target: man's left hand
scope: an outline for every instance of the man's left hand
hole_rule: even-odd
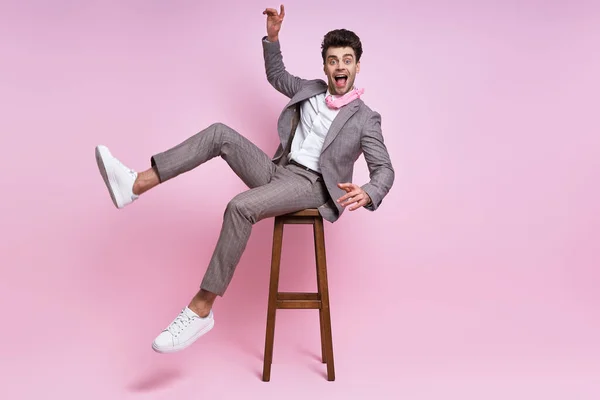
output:
[[[348,192],[337,200],[337,201],[341,206],[346,207],[352,205],[349,209],[349,211],[352,211],[367,205],[371,203],[371,200],[368,194],[359,186],[355,184],[351,183],[338,183],[338,187]]]

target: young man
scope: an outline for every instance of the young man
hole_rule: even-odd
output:
[[[192,169],[217,156],[221,156],[250,189],[234,197],[226,207],[221,233],[199,291],[169,326],[155,338],[152,346],[155,351],[165,353],[182,350],[213,328],[214,322],[212,306],[217,296],[222,296],[228,286],[249,238],[253,224],[263,219],[308,208],[318,208],[323,218],[335,223],[347,206],[351,211],[363,207],[373,211],[377,209],[393,184],[394,173],[380,128],[380,115],[367,107],[359,98],[362,92],[354,87],[355,78],[360,69],[362,46],[359,38],[351,30],[334,30],[325,35],[322,45],[322,53],[327,83],[321,80],[304,80],[285,72],[278,36],[285,13],[283,4],[279,13],[274,9],[267,9],[262,13],[267,16],[267,36],[262,40],[267,79],[275,89],[290,98],[278,121],[279,146],[274,157],[270,157],[244,137],[221,123],[214,124],[167,151],[151,156],[151,168],[139,173],[128,168],[115,158],[105,146],[96,147],[97,164],[115,205],[119,209],[131,203],[149,189]],[[351,182],[354,163],[363,152],[370,172],[370,181],[361,187]]]

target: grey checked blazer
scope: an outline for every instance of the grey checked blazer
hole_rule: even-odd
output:
[[[354,163],[363,152],[369,170],[370,181],[361,187],[370,197],[373,203],[366,208],[372,211],[377,209],[393,184],[395,174],[381,131],[381,115],[371,110],[362,100],[358,99],[341,108],[335,118],[325,139],[319,163],[323,179],[331,198],[329,202],[319,207],[320,214],[330,222],[336,221],[345,210],[335,200],[346,193],[336,185],[345,182],[352,182]],[[300,116],[300,103],[313,96],[327,91],[327,83],[322,80],[305,80],[288,73],[285,68],[279,42],[268,42],[265,37],[262,41],[267,79],[272,86],[290,99],[279,117],[277,125],[280,143],[272,160],[278,164],[286,164],[292,141]]]

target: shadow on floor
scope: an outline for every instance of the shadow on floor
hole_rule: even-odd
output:
[[[132,382],[128,387],[129,390],[133,392],[148,392],[166,388],[174,384],[175,382],[183,377],[183,373],[179,370],[173,369],[162,369],[146,373]]]

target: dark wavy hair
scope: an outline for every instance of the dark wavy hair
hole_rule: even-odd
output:
[[[356,57],[356,62],[359,63],[362,53],[363,53],[362,46],[360,39],[354,32],[344,29],[339,29],[328,32],[324,37],[321,46],[323,62],[326,63],[326,53],[329,47],[350,47],[354,50]]]

